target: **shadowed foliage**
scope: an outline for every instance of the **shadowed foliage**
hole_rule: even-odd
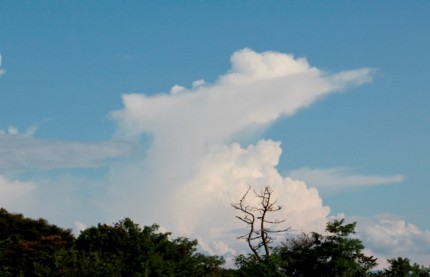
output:
[[[41,219],[35,220],[24,217],[20,214],[12,214],[1,208],[0,213],[0,276],[221,276],[223,270],[220,266],[224,263],[224,258],[216,256],[209,256],[196,252],[197,241],[184,238],[171,239],[171,234],[158,232],[158,225],[141,227],[130,219],[126,218],[112,225],[100,224],[82,231],[78,238],[74,237],[71,232],[50,224],[45,220]]]
[[[364,247],[361,241],[354,237],[356,223],[345,224],[344,220],[335,220],[328,223],[325,234],[314,233],[288,236],[282,244],[271,248],[269,254],[258,256],[252,252],[246,255],[238,255],[235,259],[237,268],[227,269],[221,267],[224,263],[223,257],[206,255],[197,252],[197,241],[181,237],[172,239],[170,233],[159,232],[157,224],[142,227],[127,218],[112,225],[102,224],[85,229],[76,239],[70,231],[50,224],[44,219],[32,219],[0,209],[0,276],[148,276],[219,276],[280,277],[284,276],[317,277],[335,276],[341,277],[358,276],[404,277],[408,276],[421,277],[430,276],[430,268],[411,263],[407,258],[388,259],[389,267],[382,271],[372,272],[371,270],[376,264],[376,259],[363,253]]]

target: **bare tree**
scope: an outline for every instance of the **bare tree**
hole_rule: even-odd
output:
[[[273,240],[270,234],[275,233],[285,232],[289,230],[289,228],[276,230],[273,230],[267,227],[267,224],[279,224],[285,222],[285,220],[268,220],[267,217],[269,212],[275,212],[282,209],[281,205],[276,205],[276,201],[271,201],[272,189],[267,185],[262,192],[258,194],[254,189],[253,191],[256,197],[260,199],[259,205],[256,207],[248,205],[245,201],[251,189],[251,185],[238,203],[232,203],[231,206],[235,209],[240,211],[244,214],[236,217],[247,224],[249,227],[249,231],[245,234],[237,238],[246,240],[251,250],[258,260],[262,260],[259,251],[262,247],[266,256],[270,256],[270,244]]]

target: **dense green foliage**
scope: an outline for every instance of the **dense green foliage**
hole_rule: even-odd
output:
[[[253,254],[243,255],[236,256],[236,264],[238,268],[236,276],[264,276],[313,277],[363,277],[367,276],[382,277],[430,277],[430,267],[424,267],[417,264],[411,264],[407,258],[388,259],[390,266],[383,271],[371,271],[377,265],[376,260],[373,256],[367,256],[363,253],[364,247],[360,240],[352,236],[355,232],[356,223],[345,224],[344,220],[335,220],[327,224],[325,235],[314,233],[288,237],[282,244],[273,248],[273,253],[269,256],[264,256],[264,259],[260,260]]]
[[[386,277],[426,277],[430,276],[430,266],[428,267],[421,266],[415,263],[411,264],[408,258],[399,257],[395,259],[388,259],[389,264],[390,264],[388,268],[382,271],[375,273],[375,276]]]
[[[26,218],[19,214],[12,214],[0,208],[0,276],[211,276],[266,276],[273,277],[290,276],[312,277],[337,276],[367,276],[398,277],[411,276],[415,277],[430,276],[430,269],[410,262],[407,258],[388,259],[390,266],[383,271],[375,272],[370,271],[376,264],[376,259],[363,253],[364,247],[361,241],[353,237],[355,230],[355,223],[345,224],[343,220],[336,220],[328,223],[325,235],[315,233],[290,236],[280,245],[273,247],[270,255],[264,255],[259,258],[252,254],[236,256],[237,269],[222,269],[224,261],[222,257],[205,255],[197,252],[197,241],[184,238],[172,239],[170,233],[159,232],[157,225],[141,227],[128,218],[112,225],[102,224],[85,229],[76,239],[70,231],[50,224],[44,219],[37,220]]]
[[[349,224],[344,224],[344,220],[336,220],[328,223],[326,229],[327,235],[312,233],[310,235],[304,234],[300,236],[291,238],[275,249],[276,253],[280,261],[280,269],[288,276],[346,276],[368,276],[371,269],[377,265],[376,259],[371,256],[367,256],[363,253],[364,247],[361,241],[350,236],[355,232],[355,223]]]
[[[0,211],[0,268],[1,276],[43,276],[49,273],[52,268],[59,268],[64,256],[66,255],[66,250],[71,248],[74,241],[74,238],[70,230],[65,230],[53,225],[48,224],[46,220],[42,219],[35,220],[23,217],[21,214],[11,214],[2,208]]]
[[[248,276],[257,276],[278,277],[287,276],[279,270],[279,262],[276,255],[264,256],[262,258],[258,258],[253,254],[249,254],[247,255],[239,255],[235,260],[236,264],[238,268],[236,272],[236,276],[241,276],[245,277]]]
[[[224,263],[223,258],[215,256],[207,256],[196,252],[197,241],[184,238],[170,239],[170,233],[159,233],[157,225],[141,227],[127,218],[113,225],[100,224],[96,227],[92,227],[85,230],[75,239],[70,230],[65,230],[47,223],[44,219],[34,220],[25,218],[21,215],[11,214],[1,208],[0,213],[0,276],[220,276],[222,270],[220,266]]]
[[[343,277],[356,276],[371,276],[371,270],[376,264],[376,259],[372,257],[363,254],[364,247],[360,240],[349,237],[354,233],[355,227],[355,223],[351,224],[344,224],[344,220],[336,220],[327,224],[327,235],[313,233],[290,237],[283,243],[273,249],[273,253],[260,262],[252,255],[236,257],[236,263],[239,268],[239,272],[243,272],[243,276],[293,276],[308,277],[318,276],[322,277],[335,276]]]

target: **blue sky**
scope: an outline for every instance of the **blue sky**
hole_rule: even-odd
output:
[[[234,239],[237,228],[229,203],[242,194],[247,184],[260,185],[271,184],[284,204],[287,223],[299,230],[319,229],[330,216],[342,215],[359,222],[360,235],[371,252],[382,259],[403,255],[422,263],[429,260],[430,227],[427,212],[429,208],[430,122],[429,95],[430,3],[423,1],[228,1],[100,1],[96,2],[2,1],[0,8],[0,205],[13,211],[47,219],[62,226],[73,228],[114,221],[129,215],[142,224],[159,223],[175,233],[199,238],[203,249],[211,253],[233,255],[245,250]]]

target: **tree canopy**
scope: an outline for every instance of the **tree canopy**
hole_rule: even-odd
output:
[[[430,266],[426,267],[416,264],[418,263],[411,264],[410,260],[407,258],[398,257],[393,259],[388,259],[389,267],[382,271],[377,273],[376,276],[391,277],[426,277],[430,276]]]
[[[327,223],[326,230],[323,234],[313,232],[308,234],[288,235],[282,244],[272,245],[273,241],[260,234],[267,229],[259,223],[260,229],[252,229],[252,236],[266,243],[261,247],[271,251],[263,251],[264,255],[256,255],[257,248],[249,254],[238,255],[235,259],[236,268],[226,269],[222,267],[224,263],[223,257],[207,255],[197,251],[198,242],[184,237],[172,238],[172,233],[159,231],[159,226],[155,224],[141,227],[128,217],[112,225],[100,224],[83,230],[77,238],[70,231],[48,223],[45,219],[32,219],[0,209],[0,276],[156,276],[221,276],[316,277],[350,277],[355,276],[404,277],[408,276],[417,277],[430,276],[430,268],[411,263],[409,259],[400,257],[388,260],[389,267],[379,271],[371,270],[377,265],[375,257],[364,254],[364,245],[355,235],[356,223],[345,223],[345,219],[335,220]],[[272,201],[261,193],[263,210],[251,209],[247,205],[246,211],[258,212],[255,218],[264,223],[264,207],[270,207]]]
[[[126,218],[112,225],[102,224],[86,229],[76,238],[72,235],[71,230],[65,230],[49,223],[43,219],[34,220],[24,217],[20,214],[12,214],[1,208],[0,213],[0,276],[220,276],[222,270],[221,265],[225,262],[222,257],[205,255],[197,252],[197,241],[181,237],[172,239],[170,233],[159,232],[157,225],[141,227],[130,219]]]
[[[356,223],[345,224],[344,219],[328,222],[326,229],[327,235],[319,234],[314,232],[310,234],[305,234],[287,239],[282,245],[275,248],[276,254],[279,258],[281,271],[285,273],[289,276],[353,276],[367,276],[371,273],[371,269],[377,265],[376,260],[373,256],[368,256],[363,253],[364,247],[362,243],[359,239],[350,236],[355,233]]]

